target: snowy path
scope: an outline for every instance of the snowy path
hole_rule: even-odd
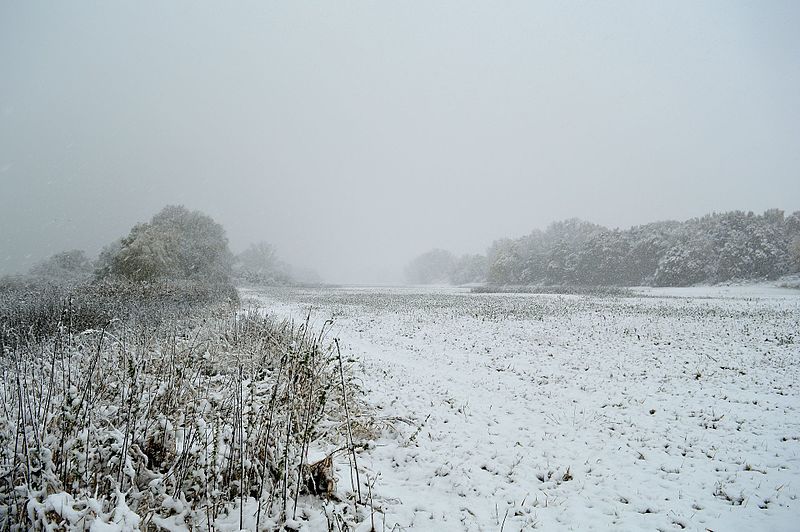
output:
[[[385,512],[386,528],[425,530],[615,529],[620,530],[796,530],[800,507],[800,402],[798,386],[800,297],[781,293],[764,297],[694,299],[661,297],[610,299],[567,296],[472,295],[450,290],[334,289],[313,291],[276,290],[250,294],[273,312],[301,319],[310,307],[319,322],[333,316],[344,349],[363,366],[366,396],[382,416],[408,418],[415,425],[396,424],[398,431],[386,431],[375,447],[361,455],[360,465],[374,478],[376,506]],[[339,489],[350,489],[343,478]]]

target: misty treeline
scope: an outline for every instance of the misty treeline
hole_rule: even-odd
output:
[[[759,215],[737,211],[712,214],[682,222],[666,221],[631,227],[625,230],[611,229],[579,219],[571,219],[554,223],[544,230],[536,230],[521,238],[496,240],[488,250],[486,256],[472,255],[458,258],[443,250],[433,250],[414,259],[405,269],[408,282],[423,284],[438,283],[463,284],[484,282],[496,285],[523,285],[546,284],[596,286],[683,286],[739,280],[773,279],[800,271],[800,211],[787,215],[779,209],[770,209]]]
[[[483,282],[486,278],[486,274],[489,264],[487,257],[479,254],[457,257],[450,252],[442,249],[434,249],[418,256],[407,265],[404,272],[406,280],[413,284],[452,284],[456,285]]]
[[[31,268],[29,275],[52,280],[73,280],[116,277],[136,282],[150,282],[168,279],[192,280],[198,282],[227,283],[233,281],[257,284],[289,285],[297,278],[307,282],[316,282],[318,278],[315,273],[298,270],[296,275],[291,266],[279,259],[273,246],[266,242],[254,243],[236,256],[231,252],[224,228],[203,212],[189,210],[182,206],[167,206],[146,222],[136,224],[128,235],[106,246],[96,260],[90,260],[83,250],[71,250],[58,253]]]

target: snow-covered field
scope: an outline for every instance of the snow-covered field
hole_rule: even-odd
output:
[[[243,295],[276,314],[304,319],[310,308],[317,324],[332,317],[344,350],[361,368],[366,396],[380,418],[395,419],[358,461],[366,477],[373,480],[377,530],[554,530],[799,530],[800,520],[800,291],[767,287],[726,287],[687,289],[641,289],[642,297],[612,298],[543,295],[469,294],[463,290],[439,288],[358,288],[244,291]],[[339,479],[340,494],[350,490],[349,477]]]

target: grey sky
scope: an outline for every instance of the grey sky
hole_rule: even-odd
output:
[[[226,227],[235,252],[252,241],[269,240],[288,261],[317,268],[328,281],[392,281],[410,257],[435,246],[462,252],[482,252],[494,238],[521,235],[557,219],[575,216],[614,227],[670,218],[679,219],[730,209],[800,209],[800,3],[796,2],[318,2],[129,2],[0,2],[0,272],[20,271],[40,258],[65,249],[83,248],[92,253],[171,202],[208,212]]]

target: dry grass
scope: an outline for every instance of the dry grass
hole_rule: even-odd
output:
[[[358,393],[348,368],[341,366],[324,329],[311,331],[307,322],[300,325],[238,310],[227,303],[168,316],[169,304],[143,305],[148,312],[126,309],[122,320],[114,320],[114,307],[99,305],[102,325],[84,329],[87,321],[75,319],[76,297],[41,296],[31,310],[23,304],[11,305],[3,326],[0,401],[0,529],[83,529],[97,520],[143,527],[175,525],[212,530],[219,519],[237,515],[241,527],[268,529],[297,517],[298,502],[307,497],[333,497],[332,464],[308,466],[309,447],[315,442],[343,443],[354,456],[353,443],[347,444],[346,396],[351,412],[359,412]],[[23,328],[27,320],[38,323],[35,330]]]

